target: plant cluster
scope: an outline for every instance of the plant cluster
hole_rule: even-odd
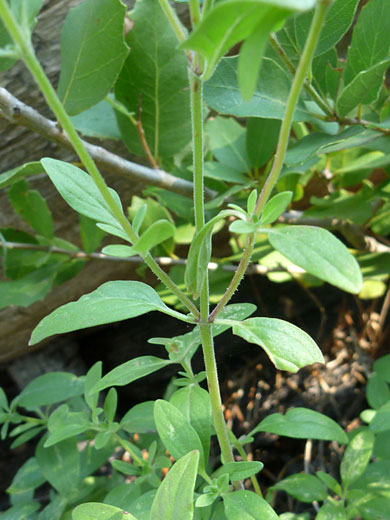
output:
[[[104,376],[99,362],[81,379],[66,373],[46,374],[32,381],[10,405],[0,393],[2,436],[15,436],[14,447],[41,434],[35,456],[19,470],[9,490],[13,506],[3,515],[5,519],[50,520],[151,520],[296,519],[309,517],[286,513],[279,517],[270,504],[274,490],[284,490],[302,502],[314,502],[317,520],[387,518],[389,460],[384,438],[389,431],[389,358],[378,361],[368,387],[368,402],[373,409],[362,414],[368,426],[347,435],[331,418],[302,407],[266,417],[246,437],[238,439],[227,427],[223,417],[213,340],[226,330],[263,349],[277,369],[295,372],[304,366],[325,361],[319,348],[310,336],[288,321],[254,316],[254,304],[228,304],[252,261],[275,282],[293,278],[308,286],[328,282],[343,290],[370,298],[384,294],[389,273],[390,182],[388,177],[389,99],[385,75],[388,68],[390,2],[370,0],[357,17],[348,51],[335,47],[352,25],[359,0],[188,0],[191,30],[187,31],[168,0],[137,0],[124,40],[125,5],[119,0],[86,0],[69,12],[63,25],[61,75],[55,92],[34,54],[30,36],[43,0],[0,0],[0,68],[5,69],[21,58],[30,71],[59,124],[55,126],[0,89],[1,115],[18,124],[25,124],[73,148],[80,161],[77,165],[47,157],[0,174],[0,187],[7,187],[10,203],[35,234],[15,229],[0,229],[1,249],[4,271],[9,280],[0,284],[0,306],[26,306],[44,297],[52,287],[76,275],[108,234],[119,242],[102,248],[104,258],[140,259],[163,284],[155,289],[140,281],[112,281],[49,314],[32,332],[31,346],[54,335],[127,319],[157,310],[194,326],[186,335],[149,340],[165,349],[166,356],[142,356],[125,362]],[[263,463],[246,459],[245,446],[259,432],[336,442],[347,446],[340,468],[341,483],[324,472],[294,475],[277,483],[264,498],[256,478]],[[160,400],[138,404],[116,422],[117,386],[123,386],[174,363],[179,366],[177,390]],[[79,214],[83,249],[56,236],[47,201],[28,185],[29,177],[45,172],[63,198]],[[124,207],[117,192],[108,187],[95,162],[127,172],[150,185],[144,194]],[[122,139],[132,153],[147,157],[151,169],[118,159],[83,141],[79,135]],[[220,269],[211,277],[212,236],[229,222],[231,256],[216,261]],[[161,253],[174,259],[175,244],[190,243],[186,260],[166,272],[159,263]],[[301,213],[293,209],[319,174],[327,191],[323,197],[312,197]],[[52,486],[49,504],[42,509],[34,499],[34,490],[46,481]],[[194,374],[191,358],[201,346],[206,371]],[[221,460],[210,461],[210,436],[216,435]],[[112,470],[110,478],[94,474],[109,459]],[[129,461],[111,459],[118,446],[128,454]],[[328,230],[337,229],[342,241]],[[379,180],[371,174],[381,168]],[[199,384],[206,379],[208,392]],[[101,401],[99,393],[110,388]]]

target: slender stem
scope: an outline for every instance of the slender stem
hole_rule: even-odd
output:
[[[234,447],[238,452],[244,461],[248,462],[248,458],[246,453],[243,447],[232,431],[229,431],[228,433]],[[256,493],[257,494],[261,497],[263,496],[262,492],[256,477],[257,476],[253,475],[250,478],[251,481],[254,489]]]
[[[203,87],[201,79],[195,73],[190,70],[189,75],[191,98],[192,131],[193,139],[193,171],[194,199],[195,227],[197,232],[203,227],[205,222],[204,213],[204,191],[203,168],[203,126],[202,101]]]
[[[136,463],[141,467],[145,465],[145,461],[140,458],[135,452],[132,448],[131,443],[121,438],[119,434],[114,434],[114,437],[117,442],[128,452]]]
[[[204,17],[207,13],[213,6],[214,2],[214,0],[204,0],[203,4],[202,13],[202,17]]]
[[[162,9],[179,42],[186,40],[187,33],[185,28],[178,17],[175,11],[171,6],[168,0],[159,0],[160,6]]]
[[[306,78],[303,86],[317,104],[324,112],[328,116],[333,118],[334,115],[332,109],[324,99],[319,95],[317,91]],[[296,71],[294,64],[291,61],[278,41],[275,35],[271,33],[270,40],[271,45],[280,57],[292,74],[295,75]]]
[[[192,28],[194,29],[199,22],[201,17],[200,7],[199,4],[199,0],[189,0],[189,4],[191,21]]]
[[[12,12],[6,0],[0,0],[0,17],[15,43],[19,48],[24,61],[34,78],[45,98],[49,106],[57,118],[68,137],[81,161],[92,178],[111,211],[130,239],[134,243],[138,238],[131,225],[111,194],[103,178],[75,129],[70,119],[36,57],[30,41],[25,36],[14,17]],[[191,301],[176,285],[154,260],[149,253],[145,258],[145,262],[156,276],[171,290],[196,318],[200,315],[197,308]]]
[[[307,40],[294,77],[286,104],[286,108],[279,135],[278,143],[272,168],[256,203],[255,214],[259,217],[277,181],[282,168],[289,140],[294,111],[308,70],[312,60],[319,37],[321,28],[325,18],[331,0],[319,0],[317,4]],[[210,316],[209,320],[213,321],[217,315],[228,302],[236,290],[248,266],[253,248],[255,235],[252,235],[249,239],[235,274],[219,303]]]
[[[221,450],[224,459],[224,463],[230,462],[234,462],[231,446],[229,441],[228,430],[224,418],[222,410],[222,404],[218,379],[211,327],[209,324],[207,325],[200,325],[204,360],[207,376],[208,386],[212,410],[214,425]]]

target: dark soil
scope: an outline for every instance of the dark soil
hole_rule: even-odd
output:
[[[309,291],[294,283],[277,285],[258,277],[247,277],[235,297],[235,301],[250,301],[258,306],[258,316],[271,316],[289,320],[309,333],[319,343],[328,364],[308,367],[295,374],[276,371],[260,347],[245,342],[227,332],[216,339],[216,353],[226,418],[238,437],[247,433],[268,414],[276,412],[282,413],[293,407],[304,406],[327,414],[349,431],[359,425],[359,413],[367,406],[365,400],[365,384],[374,359],[389,352],[390,339],[388,322],[379,327],[382,299],[364,303],[329,286],[323,286]],[[148,344],[147,340],[153,336],[166,337],[186,333],[190,328],[156,312],[133,320],[72,335],[71,342],[77,344],[75,355],[79,365],[85,365],[86,369],[101,358],[106,372],[130,358],[140,355],[164,355],[163,347]],[[339,462],[342,453],[336,444],[315,441],[311,442],[279,437],[269,434],[259,434],[248,448],[249,459],[262,461],[265,465],[258,479],[264,492],[283,476],[308,468],[312,471],[325,470],[337,477]],[[171,372],[163,370],[123,388],[118,388],[121,415],[138,402],[161,397],[175,371],[174,367]],[[9,449],[10,441],[0,443],[0,490],[6,490],[19,466],[33,454],[34,443],[30,442],[13,451]],[[274,496],[274,505],[280,513],[284,511],[305,511],[304,506],[294,503],[283,492]],[[19,392],[4,366],[0,373],[1,385],[12,399]],[[199,351],[194,358],[194,367],[197,372],[204,368]],[[4,492],[0,501],[0,510],[9,506]]]

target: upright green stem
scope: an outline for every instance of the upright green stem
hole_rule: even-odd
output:
[[[277,148],[272,168],[257,201],[255,209],[255,214],[259,217],[277,181],[283,165],[288,144],[294,113],[298,99],[313,57],[323,23],[329,6],[332,0],[318,0],[308,37],[294,77],[286,104],[286,108],[280,131]],[[220,301],[211,314],[209,320],[213,321],[217,315],[228,302],[237,289],[248,266],[252,252],[255,236],[253,235],[248,242],[236,272],[224,294]]]
[[[138,238],[130,223],[112,196],[103,178],[80,138],[43,70],[36,57],[30,41],[25,35],[15,19],[11,10],[6,0],[0,0],[0,17],[20,51],[21,56],[44,96],[48,104],[67,135],[76,153],[92,178],[111,211],[130,239],[134,243]],[[145,258],[146,263],[152,271],[179,299],[195,317],[199,317],[198,309],[191,301],[176,285],[155,261],[149,253]]]
[[[159,0],[160,5],[174,32],[177,38],[180,42],[184,41],[186,37],[186,29],[182,24],[175,11],[171,6],[168,0]]]
[[[222,408],[219,383],[216,364],[211,325],[208,321],[209,309],[209,290],[208,275],[205,281],[200,296],[200,329],[205,367],[215,429],[223,457],[226,463],[234,461]],[[205,225],[204,202],[203,150],[204,146],[203,127],[203,112],[202,81],[196,73],[197,71],[190,70],[189,74],[191,97],[191,109],[193,144],[193,173],[194,195],[195,225],[197,233]],[[194,64],[199,62],[197,56],[195,56]]]

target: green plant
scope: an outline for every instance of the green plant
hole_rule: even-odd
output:
[[[316,520],[361,518],[368,520],[389,518],[388,506],[390,497],[389,481],[390,463],[390,453],[388,443],[390,428],[390,391],[389,387],[390,377],[390,356],[386,355],[374,363],[373,372],[368,381],[366,393],[368,403],[374,408],[363,411],[361,415],[362,420],[368,423],[368,427],[362,426],[350,432],[348,443],[340,467],[341,484],[333,476],[323,471],[317,471],[315,475],[304,473],[292,475],[278,482],[272,489],[285,491],[298,500],[307,503],[324,503],[318,510]]]
[[[49,374],[35,380],[9,405],[1,394],[3,437],[12,423],[16,445],[46,430],[35,455],[19,472],[10,490],[13,504],[8,517],[50,519],[163,518],[200,519],[277,518],[254,477],[263,464],[246,460],[244,445],[260,431],[347,443],[347,436],[333,420],[315,412],[299,408],[267,417],[244,439],[238,439],[225,427],[212,338],[227,330],[264,349],[277,369],[295,372],[304,366],[324,360],[318,346],[306,333],[284,320],[250,316],[256,309],[250,304],[228,305],[253,258],[261,258],[266,250],[305,270],[308,281],[327,281],[348,292],[359,293],[363,283],[358,263],[346,246],[326,229],[309,225],[281,225],[277,222],[319,161],[333,161],[333,151],[370,143],[388,139],[387,92],[382,80],[388,64],[389,37],[385,22],[390,19],[389,5],[371,0],[360,16],[343,72],[332,70],[338,63],[333,48],[352,23],[358,0],[263,0],[189,1],[192,31],[189,35],[167,0],[139,0],[131,16],[135,25],[127,37],[131,52],[123,40],[124,5],[118,0],[87,0],[68,15],[63,31],[63,61],[57,94],[34,56],[29,34],[42,1],[0,0],[2,68],[19,58],[25,62],[87,173],[75,165],[48,158],[2,174],[0,186],[12,185],[8,193],[13,206],[36,232],[37,237],[12,230],[1,231],[3,259],[10,281],[0,285],[4,304],[26,305],[43,297],[53,284],[75,274],[81,266],[74,246],[55,237],[47,203],[36,191],[29,190],[24,178],[44,170],[67,203],[82,216],[83,244],[88,255],[100,245],[102,231],[124,241],[102,249],[106,257],[140,257],[167,288],[173,308],[167,305],[153,288],[139,281],[108,282],[75,302],[64,305],[42,320],[32,334],[31,345],[53,335],[134,317],[153,311],[163,312],[194,326],[190,333],[172,338],[152,338],[151,342],[165,346],[168,357],[143,356],[129,361],[102,377],[100,364],[93,366],[84,379],[62,374]],[[185,181],[188,166],[193,172],[193,235],[184,274],[176,281],[161,268],[151,251],[172,251],[172,237],[178,237],[174,220],[165,208],[160,212],[150,199],[134,201],[127,216],[117,193],[108,187],[75,128],[88,126],[91,110],[105,110],[113,106],[123,141],[136,153],[146,155],[154,167],[161,164],[183,176],[184,180],[158,174],[162,185],[173,185],[182,193],[192,187]],[[321,215],[308,211],[307,218],[328,218],[336,208],[338,218],[355,217],[339,228],[354,241],[366,228],[387,220],[389,208],[388,179],[376,187],[366,181],[356,197],[367,211],[361,220],[345,189],[345,164],[333,182],[341,188],[326,199],[314,203]],[[118,424],[115,420],[117,395],[114,386],[125,385],[174,363],[182,366],[176,384],[182,387],[167,399],[137,405]],[[229,218],[238,267],[214,309],[210,312],[209,262],[211,258],[213,230]],[[188,198],[151,188],[147,192],[162,201],[188,225]],[[118,445],[131,455],[131,463],[113,460],[114,478],[90,477]],[[205,164],[204,101],[217,112],[249,118],[246,133],[234,119],[217,116],[205,124],[211,147]],[[55,488],[49,505],[43,510],[32,500],[34,489],[46,480]],[[373,157],[360,149],[355,172],[379,165],[388,165],[385,152]],[[215,431],[221,453],[221,465],[216,469],[209,466],[210,437]],[[379,8],[383,11],[378,36],[366,50],[366,37]],[[194,374],[190,361],[200,345],[203,351],[206,373]],[[148,454],[147,461],[128,433],[143,434],[142,447]],[[176,461],[162,482],[161,469],[171,466],[163,450],[167,449]],[[239,57],[223,58],[228,49],[242,41]],[[251,478],[254,492],[243,490],[242,480]],[[102,408],[98,402],[99,392],[109,388]],[[121,472],[134,478],[133,484],[125,484]],[[381,281],[389,276],[388,266],[380,271]],[[198,385],[207,376],[208,393]],[[237,450],[244,462],[236,462],[232,450]],[[192,135],[192,157],[185,149]],[[77,441],[84,440],[85,448],[79,453]],[[36,415],[21,415],[20,407]],[[149,180],[157,172],[143,172]]]

